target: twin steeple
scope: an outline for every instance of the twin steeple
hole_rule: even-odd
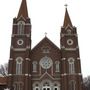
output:
[[[27,4],[26,0],[22,0],[22,1],[19,11],[17,18],[19,18],[21,16],[25,18],[29,17],[28,16]]]
[[[64,20],[63,27],[67,27],[68,25],[71,26],[72,26],[72,23],[69,16],[68,11],[66,6],[66,8]]]
[[[28,13],[27,4],[26,0],[22,0],[22,1],[19,11],[17,18],[19,18],[21,16],[25,18],[29,17],[28,16]],[[72,23],[69,16],[68,11],[66,6],[66,8],[64,20],[63,27],[67,27],[68,25],[72,26]]]

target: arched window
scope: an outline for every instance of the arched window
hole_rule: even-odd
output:
[[[48,47],[43,47],[41,48],[43,53],[50,53],[50,48]]]
[[[55,85],[54,90],[58,90],[58,87],[56,86]]]
[[[23,90],[23,83],[21,82],[15,82],[13,86],[14,86],[14,90]]]
[[[37,61],[33,61],[32,65],[33,63],[33,72],[37,72]]]
[[[35,82],[33,85],[33,90],[41,90],[40,87],[39,83],[40,84],[39,82]]]
[[[74,74],[75,73],[75,69],[74,60],[75,62],[74,57],[73,59],[72,57],[68,59],[69,65],[69,72],[70,74]]]
[[[55,61],[55,72],[60,72],[60,62],[59,61]]]
[[[73,80],[72,79],[69,83],[69,90],[77,90],[75,89],[76,87],[76,82]]]
[[[54,82],[53,87],[54,85],[53,90],[60,90],[60,83],[58,82]]]
[[[35,86],[35,90],[39,90],[41,89],[37,86],[36,88]]]
[[[23,61],[22,57],[17,57],[16,60],[16,74],[18,75],[22,74],[22,61]]]
[[[69,28],[67,31],[68,34],[71,34],[71,30]]]
[[[23,21],[19,21],[18,24],[18,34],[21,34],[19,35],[24,34],[24,28],[25,22]]]

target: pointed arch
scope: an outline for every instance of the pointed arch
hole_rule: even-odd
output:
[[[76,90],[76,81],[75,80],[71,80],[69,83],[69,90]]]
[[[33,61],[32,65],[33,63],[33,72],[37,72],[37,61]]]
[[[33,86],[33,90],[40,90],[40,83],[38,82],[34,82]]]
[[[23,82],[14,82],[14,86],[13,84],[14,90],[23,90]]]
[[[20,35],[24,34],[24,30],[25,22],[23,21],[19,21],[18,24],[18,32],[16,32]]]
[[[74,74],[75,72],[75,61],[73,57],[71,57],[68,59],[69,67],[69,74]]]
[[[55,72],[60,72],[60,62],[59,61],[55,61]]]
[[[22,61],[23,61],[22,57],[17,57],[16,60],[16,75],[21,75],[22,73]]]

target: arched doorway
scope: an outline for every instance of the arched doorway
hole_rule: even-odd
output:
[[[41,81],[34,82],[33,85],[33,90],[60,90],[60,83],[55,81],[53,82],[49,80],[42,80],[44,81],[39,82]]]

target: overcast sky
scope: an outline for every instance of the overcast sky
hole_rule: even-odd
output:
[[[51,40],[59,47],[60,45],[60,33],[61,27],[63,24],[64,16],[65,12],[65,8],[64,6],[67,2],[68,6],[68,11],[72,21],[73,25],[77,27],[78,36],[80,52],[81,61],[82,73],[84,77],[90,75],[90,9],[90,0],[54,0],[27,0],[28,5],[28,9],[29,15],[31,19],[32,27],[32,49],[43,37],[44,39],[45,34],[43,33],[48,32],[47,37]],[[11,36],[12,30],[12,26],[13,18],[17,16],[21,2],[21,0],[2,0],[0,3],[0,64],[3,64],[8,62],[10,53]]]

